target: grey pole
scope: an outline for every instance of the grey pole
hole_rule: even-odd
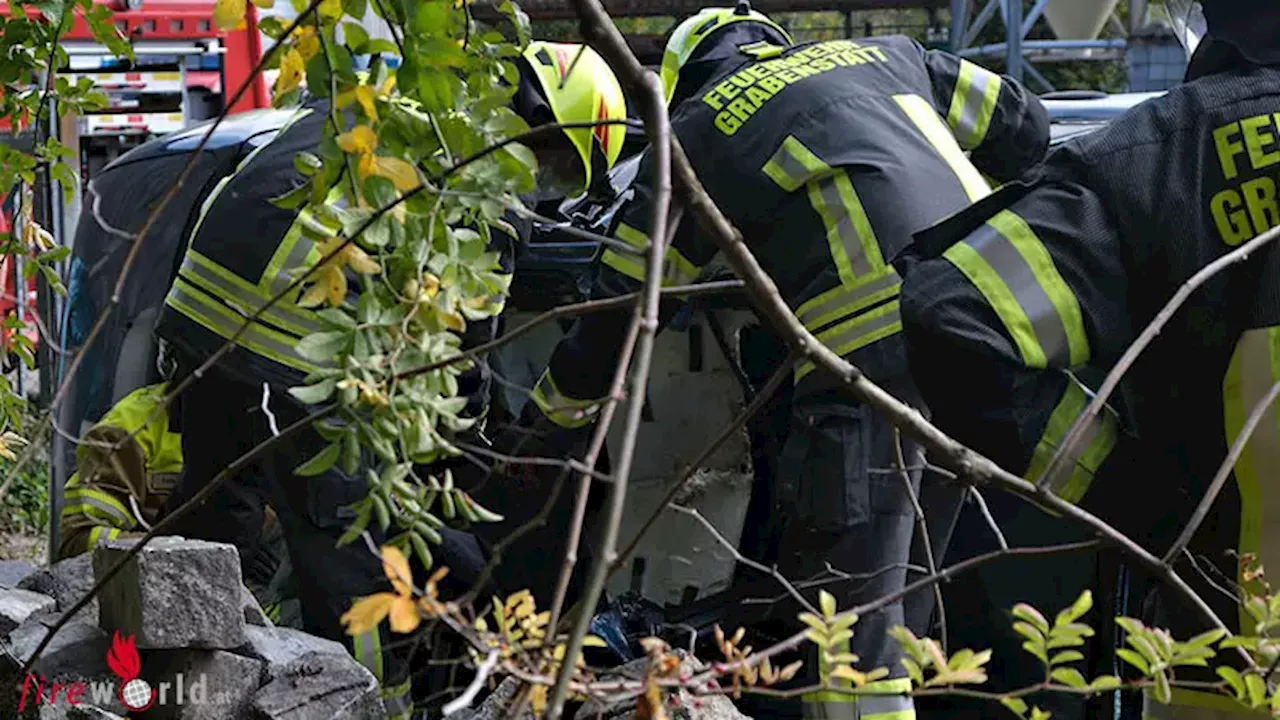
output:
[[[1005,18],[1007,33],[1007,75],[1020,82],[1024,79],[1022,44],[1023,9],[1022,0],[1004,0],[1006,6],[1005,11]]]

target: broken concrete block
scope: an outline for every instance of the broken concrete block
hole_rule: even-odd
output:
[[[205,649],[230,649],[244,644],[245,617],[242,607],[242,589],[238,553],[232,545],[170,537],[154,539],[139,553],[105,586],[100,598],[100,627],[134,636],[138,649],[200,648]],[[95,573],[102,574],[123,558],[136,540],[115,540],[98,547],[93,556]]]
[[[251,716],[258,720],[384,720],[386,713],[379,695],[379,684],[371,673],[349,657],[341,657],[328,653],[308,652],[287,665],[276,678],[258,690],[251,704]]]
[[[694,694],[683,688],[677,693],[668,697],[665,709],[670,720],[751,720],[751,718],[741,713],[727,697],[716,693],[714,687],[707,687],[702,694]],[[637,717],[635,701],[627,701],[603,709],[594,703],[585,703],[576,715],[575,720],[632,720]],[[603,681],[624,679],[640,681],[645,677],[648,659],[641,659],[607,672],[599,678]],[[677,649],[676,654],[682,659],[680,675],[693,675],[705,669],[701,662]]]
[[[0,589],[0,637],[5,637],[33,615],[53,611],[56,607],[56,601],[49,596],[30,591],[13,588],[15,589]]]
[[[266,662],[267,680],[274,680],[285,667],[307,653],[313,653],[337,655],[355,662],[344,645],[336,641],[325,639],[296,630],[280,627],[268,628],[249,625],[245,630],[246,643],[235,650],[236,654]]]
[[[247,587],[242,586],[242,607],[245,623],[249,625],[263,627],[272,627],[273,625],[258,601]]]
[[[264,679],[265,662],[218,650],[160,650],[147,653],[141,675],[158,693],[157,703],[147,714],[148,720],[220,720],[243,717],[248,704]]]
[[[17,583],[15,587],[54,597],[58,610],[64,612],[86,595],[94,584],[93,557],[86,553],[59,562],[45,568],[38,569]],[[96,624],[98,620],[98,602],[96,598],[74,617],[75,621]]]
[[[0,588],[9,589],[14,588],[24,579],[35,572],[36,568],[31,563],[21,560],[6,560],[0,562]]]

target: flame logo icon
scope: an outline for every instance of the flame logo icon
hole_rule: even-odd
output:
[[[106,657],[107,663],[111,670],[122,679],[118,694],[119,698],[128,710],[145,710],[151,707],[156,699],[156,693],[145,680],[140,679],[141,661],[136,647],[134,635],[124,637],[116,630]]]

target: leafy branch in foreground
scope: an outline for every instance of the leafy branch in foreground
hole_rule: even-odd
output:
[[[478,422],[464,413],[469,398],[459,396],[459,377],[472,363],[445,364],[462,353],[462,337],[471,324],[490,321],[503,310],[510,281],[493,249],[495,235],[514,233],[502,217],[514,196],[533,189],[536,160],[526,146],[511,142],[470,162],[460,163],[529,128],[508,106],[520,74],[513,63],[521,49],[499,32],[479,26],[462,3],[375,2],[371,9],[388,23],[397,42],[370,38],[359,23],[369,8],[365,0],[325,0],[287,34],[282,22],[263,21],[263,32],[282,43],[273,100],[279,107],[296,103],[305,92],[329,102],[329,116],[317,147],[294,158],[304,182],[272,202],[280,208],[299,211],[301,236],[316,247],[306,267],[288,269],[307,279],[283,304],[314,312],[324,326],[298,343],[296,353],[321,368],[290,392],[300,401],[314,405],[336,399],[339,413],[316,427],[329,444],[295,471],[309,477],[338,465],[351,474],[364,473],[370,494],[354,506],[357,519],[341,541],[349,544],[372,526],[391,535],[389,543],[431,567],[441,527],[501,520],[454,485],[451,473],[430,471],[430,464],[460,453],[452,439]],[[235,27],[247,10],[246,0],[221,0],[218,22]],[[368,70],[357,70],[353,58],[359,54],[373,57]],[[438,368],[418,374],[407,371],[433,365]]]

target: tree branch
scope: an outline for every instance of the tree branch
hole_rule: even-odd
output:
[[[1056,473],[1058,468],[1082,440],[1088,428],[1099,414],[1128,371],[1195,291],[1224,270],[1234,265],[1247,261],[1249,257],[1280,237],[1280,226],[1262,234],[1206,266],[1186,281],[1164,307],[1152,320],[1137,339],[1127,350],[1107,376],[1102,385],[1083,413],[1079,416],[1048,464],[1039,482],[1042,487]]]

